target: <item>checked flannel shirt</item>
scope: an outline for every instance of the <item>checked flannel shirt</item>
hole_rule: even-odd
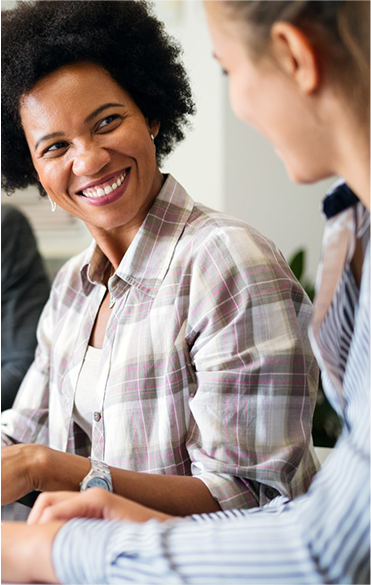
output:
[[[91,456],[115,467],[156,474],[194,475],[204,482],[223,509],[263,505],[279,494],[292,497],[307,490],[317,464],[311,446],[311,426],[317,386],[317,367],[306,335],[312,312],[310,302],[275,246],[258,232],[243,222],[195,203],[170,174],[108,286],[113,306],[106,331],[96,389],[92,388],[92,397],[95,401],[91,444],[73,420],[74,393],[96,316],[106,290],[102,280],[108,261],[94,242],[89,250],[71,259],[58,273],[38,327],[38,346],[35,360],[24,380],[13,408],[2,414],[2,444],[15,442],[40,443],[56,449]]]

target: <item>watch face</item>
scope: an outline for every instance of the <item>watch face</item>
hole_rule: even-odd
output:
[[[104,479],[99,477],[97,477],[90,479],[89,482],[88,482],[85,489],[88,489],[94,487],[99,487],[104,489],[108,491],[110,491],[108,482]]]

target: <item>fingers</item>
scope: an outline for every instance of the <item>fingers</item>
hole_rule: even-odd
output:
[[[148,508],[118,495],[113,494],[106,491],[101,488],[92,488],[83,493],[73,492],[49,492],[41,494],[36,501],[28,519],[28,524],[44,524],[56,521],[66,521],[76,517],[93,518],[111,520],[127,520],[137,522],[145,522],[153,518],[162,522],[171,518],[171,516]]]
[[[107,504],[106,499],[112,495],[100,488],[92,488],[83,493],[69,492],[58,492],[41,494],[35,504],[35,508],[40,497],[43,496],[39,505],[30,519],[30,523],[44,524],[55,521],[66,521],[76,517],[95,518],[104,519],[104,509]]]
[[[38,496],[32,509],[28,517],[27,522],[30,525],[39,523],[41,517],[46,509],[58,503],[69,499],[76,496],[76,492],[64,491],[60,491],[58,492],[44,492]]]

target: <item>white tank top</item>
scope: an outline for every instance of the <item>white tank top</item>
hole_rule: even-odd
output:
[[[98,407],[102,400],[98,401],[97,390],[97,382],[102,350],[88,345],[80,372],[76,388],[73,415],[73,420],[88,436],[91,442],[92,438],[92,433],[93,413],[97,410],[101,410]]]

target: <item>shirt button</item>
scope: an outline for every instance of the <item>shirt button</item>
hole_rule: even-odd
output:
[[[95,422],[99,422],[101,418],[101,414],[100,413],[96,411],[93,416]]]

